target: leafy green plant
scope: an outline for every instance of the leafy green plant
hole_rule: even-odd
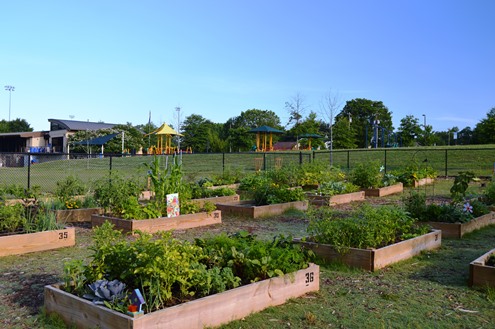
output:
[[[474,172],[468,171],[462,171],[458,173],[458,174],[455,178],[453,185],[450,190],[452,199],[455,201],[459,201],[466,197],[466,192],[469,186],[469,184],[475,177],[475,176]]]
[[[415,181],[426,178],[433,178],[437,177],[437,173],[431,166],[427,165],[421,166],[416,163],[412,163],[407,165],[403,168],[398,169],[393,171],[392,174],[396,177],[397,181],[402,182],[406,186],[413,186]]]
[[[341,181],[331,181],[327,182],[321,183],[316,192],[316,193],[320,195],[330,196],[349,193],[356,192],[360,190],[359,186],[357,186],[349,182]]]
[[[140,232],[135,239],[129,240],[119,231],[113,229],[113,225],[106,222],[102,226],[95,228],[89,263],[81,267],[81,263],[73,261],[65,265],[65,289],[74,293],[81,294],[81,287],[97,283],[107,282],[105,289],[99,290],[99,283],[92,286],[93,295],[100,299],[114,296],[108,292],[108,283],[117,280],[131,289],[140,289],[146,301],[145,311],[149,312],[196,298],[224,291],[243,284],[295,271],[307,267],[310,259],[310,253],[291,243],[291,238],[276,237],[272,242],[261,241],[246,233],[229,236],[222,234],[218,236],[198,239],[193,243],[172,238],[171,232],[163,232],[157,237]],[[105,303],[107,307],[118,309],[118,306]]]
[[[0,205],[0,232],[4,232],[11,233],[15,232],[24,228],[26,222],[25,213],[23,205],[18,203],[19,204],[7,205]]]
[[[482,198],[485,203],[491,205],[495,204],[495,183],[493,177],[492,178],[492,179],[487,185],[484,191]]]
[[[75,195],[76,196],[85,194],[86,188],[83,183],[79,178],[70,175],[65,178],[65,180],[56,183],[57,187],[56,188],[55,194],[60,201],[64,203],[74,200]]]
[[[359,163],[352,171],[350,176],[350,180],[352,184],[359,186],[362,188],[378,188],[383,186],[382,181],[383,176],[381,172],[381,166],[379,162],[375,161],[373,161],[366,163]]]
[[[126,297],[126,285],[118,280],[109,281],[105,279],[101,279],[103,280],[98,280],[88,285],[90,293],[82,295],[83,297],[92,301],[93,303],[101,305],[105,305],[104,301],[113,303],[118,301]]]
[[[104,211],[110,211],[116,216],[120,216],[124,213],[129,211],[129,202],[134,202],[130,200],[137,200],[142,191],[142,189],[136,181],[132,179],[125,179],[115,174],[110,177],[100,179],[94,182],[94,197],[98,204],[106,210]],[[135,201],[133,204],[136,205]]]
[[[350,216],[342,218],[337,217],[331,212],[324,214],[318,213],[317,216],[310,217],[310,222],[307,229],[311,240],[315,242],[333,245],[340,252],[344,252],[349,248],[379,248],[409,238],[427,233],[430,229],[425,226],[417,226],[415,221],[404,209],[391,206],[374,207],[366,205],[353,212]]]
[[[433,203],[429,204],[426,203],[426,198],[424,194],[413,192],[408,197],[403,200],[406,211],[414,218],[421,222],[432,221],[432,222],[461,223],[465,223],[475,218],[488,213],[489,211],[488,207],[483,203],[477,200],[472,200],[471,202],[461,203],[457,202],[438,204]]]

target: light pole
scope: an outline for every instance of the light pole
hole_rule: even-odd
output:
[[[9,113],[8,120],[10,123],[11,115],[11,92],[16,90],[14,86],[6,85],[5,88],[6,91],[9,91]]]
[[[177,107],[175,108],[178,114],[178,118],[177,119],[178,123],[177,128],[177,132],[179,135],[180,131],[180,112],[181,108],[179,107]],[[177,154],[178,153],[180,152],[180,137],[181,136],[177,135],[177,140],[178,150]]]
[[[424,117],[424,146],[426,146],[427,137],[426,134],[426,115],[424,114],[421,115]]]

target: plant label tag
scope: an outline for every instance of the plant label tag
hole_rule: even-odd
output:
[[[142,312],[142,305],[145,304],[145,301],[139,289],[134,289],[130,297],[130,300],[132,304],[137,306],[139,307],[139,311],[137,312]]]

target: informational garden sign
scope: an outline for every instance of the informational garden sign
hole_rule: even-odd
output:
[[[173,193],[175,194],[170,194],[166,195],[167,205],[167,216],[168,218],[172,217],[176,217],[180,215],[179,193]]]

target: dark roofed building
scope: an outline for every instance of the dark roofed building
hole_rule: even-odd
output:
[[[49,142],[52,152],[61,152],[65,153],[69,150],[67,150],[68,137],[78,131],[83,131],[87,130],[94,131],[102,129],[106,129],[113,128],[116,124],[97,122],[81,121],[69,120],[51,119],[47,119],[50,123]]]

